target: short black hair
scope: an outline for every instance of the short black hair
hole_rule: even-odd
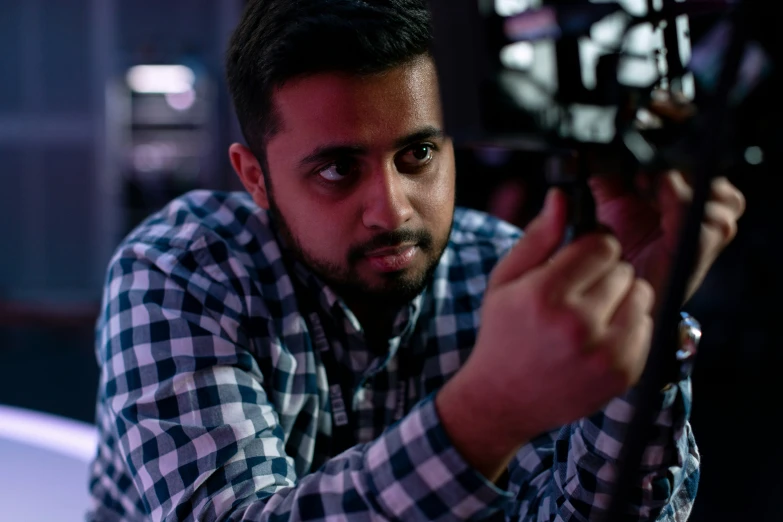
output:
[[[426,0],[248,0],[241,21],[232,35],[226,61],[227,82],[245,140],[266,171],[266,144],[280,129],[280,121],[275,113],[272,98],[275,89],[294,79],[324,72],[339,72],[361,75],[380,73],[409,62],[430,53],[432,34],[431,20]]]

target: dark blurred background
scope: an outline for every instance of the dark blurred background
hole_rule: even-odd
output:
[[[0,355],[0,404],[23,407],[92,423],[98,372],[93,352],[93,332],[106,264],[116,244],[140,220],[180,193],[196,188],[238,189],[225,152],[229,143],[240,139],[223,80],[223,50],[244,4],[240,0],[0,0]],[[779,197],[781,90],[779,70],[774,72],[746,101],[737,132],[747,153],[745,162],[728,173],[749,199],[737,239],[721,259],[688,309],[703,322],[704,336],[694,376],[695,400],[692,421],[703,459],[701,488],[692,520],[779,520],[783,514],[776,491],[782,486],[783,445],[778,442],[776,421],[781,395],[778,384],[780,367],[781,223]],[[546,154],[464,149],[458,151],[458,203],[486,210],[522,226],[538,211],[545,189]],[[127,75],[137,65],[185,65],[187,88],[166,95],[132,92],[128,82],[145,80],[139,68],[133,81]],[[773,48],[777,42],[778,16],[768,18],[765,37]]]

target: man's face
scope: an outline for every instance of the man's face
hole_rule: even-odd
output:
[[[452,143],[443,136],[436,72],[432,60],[424,58],[378,75],[362,77],[335,73],[318,74],[294,81],[277,90],[273,100],[282,124],[280,132],[266,144],[268,163],[266,201],[257,201],[273,213],[282,236],[294,254],[349,302],[382,299],[385,304],[402,304],[421,292],[447,244],[453,216],[455,177]]]

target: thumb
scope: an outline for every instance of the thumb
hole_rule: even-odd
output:
[[[567,203],[564,193],[555,187],[548,192],[543,209],[530,223],[526,228],[523,236],[507,255],[502,259],[494,269],[489,282],[488,290],[516,279],[549,259],[562,243],[567,215]]]

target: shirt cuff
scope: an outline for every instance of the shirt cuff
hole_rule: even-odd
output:
[[[656,413],[651,433],[643,459],[642,466],[655,467],[665,461],[664,454],[670,448],[677,448],[685,434],[684,429],[690,416],[691,402],[691,392],[690,379],[686,379],[658,393],[655,406]],[[640,390],[633,389],[624,396],[613,399],[598,413],[579,422],[579,426],[586,443],[599,455],[611,462],[615,462],[620,456],[622,445],[636,410],[635,405],[640,396]]]
[[[482,519],[504,508],[507,503],[513,499],[513,495],[498,488],[470,466],[453,446],[436,412],[433,394],[422,401],[404,418],[365,449],[365,464],[370,476],[370,485],[380,506],[391,519],[424,521],[435,520],[463,520]]]

